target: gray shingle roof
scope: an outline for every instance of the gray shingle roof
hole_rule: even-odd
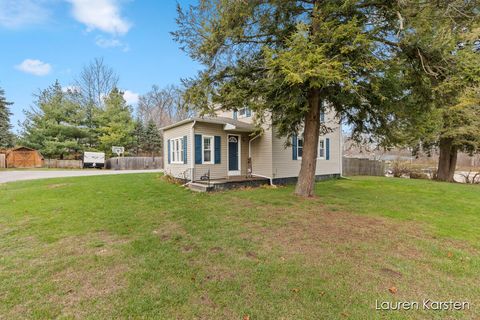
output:
[[[217,124],[226,125],[228,124],[234,126],[236,131],[240,131],[251,132],[255,130],[255,125],[247,123],[237,120],[225,117],[192,117],[161,128],[159,129],[164,131],[176,127],[195,121],[199,122]]]

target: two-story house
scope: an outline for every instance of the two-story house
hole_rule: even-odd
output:
[[[277,135],[275,128],[270,125],[265,125],[263,132],[257,135],[253,121],[254,113],[247,108],[243,108],[236,111],[226,111],[216,108],[216,117],[196,117],[184,120],[162,128],[164,140],[164,167],[165,173],[174,177],[188,181],[197,181],[207,176],[211,179],[230,179],[242,177],[259,177],[269,179],[271,183],[276,184],[295,182],[299,174],[303,150],[303,140],[301,134],[293,137],[291,143],[287,146],[285,138]],[[321,135],[319,140],[316,173],[318,179],[340,176],[342,169],[342,145],[341,129],[338,120],[334,117],[333,113],[322,114],[321,118],[333,131],[325,135]]]

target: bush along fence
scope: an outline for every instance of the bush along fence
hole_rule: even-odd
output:
[[[48,168],[64,168],[75,169],[79,169],[83,168],[83,162],[80,160],[66,160],[48,159],[44,159],[43,162],[43,167]]]
[[[358,175],[369,176],[384,176],[387,167],[385,161],[356,158],[351,158],[343,157],[343,170],[342,174],[345,176],[354,176]]]
[[[131,170],[152,169],[163,169],[163,157],[114,157],[106,160],[106,169],[121,170]]]

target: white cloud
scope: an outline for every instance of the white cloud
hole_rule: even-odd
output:
[[[38,76],[42,76],[46,75],[50,73],[52,69],[51,65],[42,61],[34,59],[25,59],[22,63],[16,66],[15,66],[18,70]]]
[[[139,94],[131,91],[130,90],[126,90],[123,95],[124,98],[127,103],[127,104],[132,105],[136,105],[138,102],[139,98]]]
[[[129,50],[129,48],[128,44],[124,43],[118,39],[114,38],[105,38],[101,36],[98,36],[95,41],[96,45],[97,45],[102,48],[120,48],[125,52]]]
[[[47,21],[51,13],[43,5],[46,1],[44,0],[0,0],[0,26],[8,28],[17,28],[29,25],[39,24]]]
[[[73,5],[72,13],[75,19],[87,26],[87,31],[92,31],[96,29],[105,32],[118,35],[122,35],[127,33],[131,27],[131,23],[121,17],[118,0],[66,0]]]

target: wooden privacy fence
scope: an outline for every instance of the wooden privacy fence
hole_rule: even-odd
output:
[[[351,158],[343,157],[343,170],[342,174],[345,176],[353,176],[357,175],[374,176],[385,176],[386,165],[384,161],[377,160],[373,160],[357,158]]]
[[[48,168],[64,168],[79,169],[83,168],[83,164],[81,160],[66,160],[48,159],[44,159],[43,163],[43,167]]]
[[[6,155],[4,154],[0,154],[0,168],[5,168],[6,166]]]
[[[130,170],[151,169],[163,169],[163,157],[115,157],[107,160],[106,163],[106,168],[116,170]]]

